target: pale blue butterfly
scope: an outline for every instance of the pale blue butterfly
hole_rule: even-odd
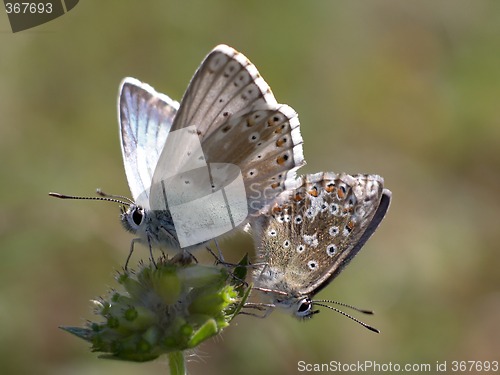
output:
[[[302,151],[302,141],[297,113],[287,105],[278,104],[269,87],[255,67],[245,56],[228,46],[220,45],[207,55],[192,79],[180,104],[157,92],[150,86],[132,78],[126,78],[120,87],[119,102],[120,136],[125,169],[133,201],[119,201],[129,208],[122,210],[122,222],[126,229],[138,235],[138,241],[163,249],[181,249],[173,221],[171,211],[166,203],[163,171],[170,166],[179,162],[175,149],[164,147],[171,133],[195,125],[206,163],[236,165],[240,169],[246,191],[249,217],[256,216],[295,180],[296,169],[305,163]],[[184,145],[178,144],[180,155],[187,154]],[[76,198],[53,193],[50,194],[62,198]],[[94,199],[113,200],[112,196]],[[212,187],[215,191],[221,187],[212,183]],[[190,252],[195,245],[184,249]]]

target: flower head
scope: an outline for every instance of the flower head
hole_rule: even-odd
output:
[[[103,318],[101,322],[89,322],[86,327],[61,327],[65,330],[92,343],[92,351],[107,353],[100,357],[136,361],[145,361],[152,360],[164,353],[176,352],[194,348],[202,342],[220,332],[238,313],[248,297],[250,288],[243,283],[246,272],[246,256],[232,274],[225,266],[211,266],[196,264],[188,264],[162,259],[155,265],[141,265],[138,272],[124,271],[118,274],[117,280],[124,291],[111,291],[106,298],[95,299],[95,314]]]

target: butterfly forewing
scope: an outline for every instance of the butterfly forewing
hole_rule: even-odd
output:
[[[139,204],[144,207],[149,207],[149,191],[154,172],[167,137],[173,123],[179,104],[163,94],[157,93],[152,87],[133,78],[125,78],[120,87],[118,112],[119,118],[121,145],[126,175],[133,198]]]
[[[248,112],[254,105],[266,103],[272,105],[277,104],[275,99],[269,87],[259,74],[256,68],[244,55],[225,45],[218,45],[213,51],[209,53],[196,72],[189,85],[183,97],[178,115],[174,122],[172,130],[180,129],[187,126],[194,125],[198,128],[202,140],[212,132],[217,130],[222,124],[226,122],[229,115],[243,111]]]

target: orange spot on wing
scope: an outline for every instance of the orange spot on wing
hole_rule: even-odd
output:
[[[312,189],[307,192],[312,196],[315,197],[319,196],[318,195],[318,191],[316,187],[313,187]]]
[[[276,143],[277,148],[278,147],[282,147],[286,142],[286,138],[281,138],[283,139],[279,139]]]
[[[287,154],[286,154],[282,156],[279,156],[277,159],[277,163],[280,165],[286,164],[285,163],[288,159],[289,158]]]
[[[354,228],[355,224],[351,219],[346,225],[346,230],[347,228],[350,233]]]
[[[343,199],[345,196],[345,192],[340,188],[338,189],[337,190],[337,195],[339,199]]]
[[[300,193],[296,193],[294,197],[292,199],[297,202],[301,201],[303,198],[303,197]]]
[[[281,207],[277,205],[276,205],[271,209],[273,210],[271,210],[273,214],[281,213],[282,211],[282,207]]]

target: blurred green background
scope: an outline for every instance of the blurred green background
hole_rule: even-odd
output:
[[[318,296],[376,310],[376,316],[360,317],[383,332],[377,336],[332,311],[324,311],[304,324],[277,311],[264,320],[241,315],[219,336],[202,345],[189,357],[190,374],[298,374],[297,361],[310,363],[372,361],[383,363],[434,363],[455,360],[500,360],[500,198],[500,1],[302,1],[113,1],[85,0],[63,17],[33,29],[12,35],[5,12],[0,18],[0,201],[0,371],[4,374],[154,374],[167,372],[165,357],[146,365],[99,360],[86,343],[56,328],[61,325],[81,325],[92,316],[90,300],[115,285],[114,272],[124,264],[132,236],[121,228],[116,205],[106,203],[56,200],[47,196],[49,191],[92,196],[97,186],[111,193],[129,195],[121,159],[116,110],[118,84],[124,76],[133,76],[179,100],[199,63],[215,45],[226,42],[249,57],[272,88],[279,102],[290,104],[300,115],[307,164],[302,173],[326,170],[381,174],[394,195],[391,209],[382,226],[347,270]],[[221,243],[227,258],[234,261],[254,249],[250,236],[239,234]],[[139,248],[134,261],[147,256],[147,249]]]

